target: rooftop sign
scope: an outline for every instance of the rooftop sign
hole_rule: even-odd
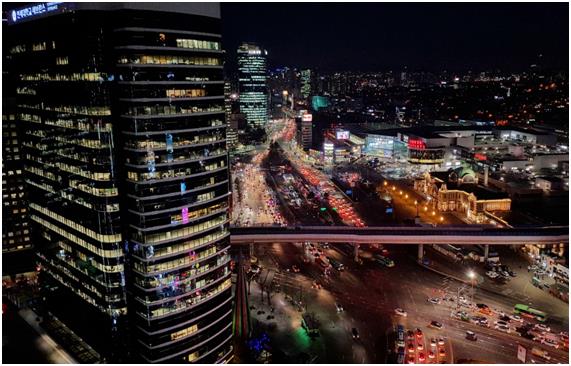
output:
[[[62,6],[63,6],[63,2],[51,2],[47,3],[42,3],[35,5],[19,9],[12,10],[9,17],[12,23],[16,23],[16,22],[43,14],[56,11]]]

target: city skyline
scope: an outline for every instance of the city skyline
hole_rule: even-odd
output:
[[[85,363],[384,364],[464,364],[569,363],[569,98],[567,4],[501,4],[247,3],[51,2],[3,4],[2,199],[2,292],[3,364]]]
[[[224,46],[232,58],[239,42],[256,42],[267,49],[272,67],[287,66],[302,68],[319,68],[325,71],[377,71],[400,70],[407,66],[409,70],[437,71],[442,70],[457,71],[501,69],[508,71],[523,71],[532,64],[542,62],[546,67],[567,70],[568,58],[568,8],[566,3],[538,4],[534,3],[506,4],[492,3],[446,4],[360,3],[353,4],[335,3],[331,4],[307,3],[286,4],[280,3],[222,3],[222,29]]]

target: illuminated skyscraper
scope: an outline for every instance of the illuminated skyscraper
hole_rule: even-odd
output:
[[[264,127],[268,120],[269,113],[268,108],[267,68],[267,51],[254,44],[247,43],[243,43],[238,49],[239,93],[239,98],[240,112],[245,114],[247,123],[255,127]]]
[[[210,363],[228,361],[232,354],[232,299],[229,263],[228,200],[229,195],[225,125],[219,3],[160,4],[156,3],[48,3],[12,12],[10,45],[4,45],[16,74],[16,122],[24,125],[24,158],[34,236],[41,268],[41,282],[47,308],[109,360],[126,360],[125,350],[131,350],[131,359],[143,362],[191,362]]]
[[[312,74],[310,69],[304,69],[306,70],[301,70],[301,96],[305,99],[307,100],[310,96],[312,91],[311,86]]]

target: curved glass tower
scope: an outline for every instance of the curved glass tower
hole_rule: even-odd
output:
[[[231,329],[232,315],[228,220],[229,179],[224,114],[223,54],[217,20],[187,15],[154,13],[152,17],[131,20],[131,24],[116,30],[116,67],[118,71],[118,111],[122,132],[125,176],[127,234],[130,247],[130,307],[137,347],[143,360],[149,362],[193,362],[208,363],[225,361],[231,353]]]

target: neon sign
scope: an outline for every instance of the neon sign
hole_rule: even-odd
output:
[[[41,3],[33,6],[11,11],[11,18],[12,22],[16,22],[20,20],[35,16],[46,13],[56,11],[60,8],[60,4],[64,2],[51,2],[47,3]]]
[[[424,141],[420,139],[415,139],[409,138],[408,143],[408,148],[411,149],[420,150],[424,150],[426,149],[426,145]]]
[[[483,161],[487,160],[487,156],[483,154],[479,153],[475,153],[474,156],[475,159],[478,160]]]

